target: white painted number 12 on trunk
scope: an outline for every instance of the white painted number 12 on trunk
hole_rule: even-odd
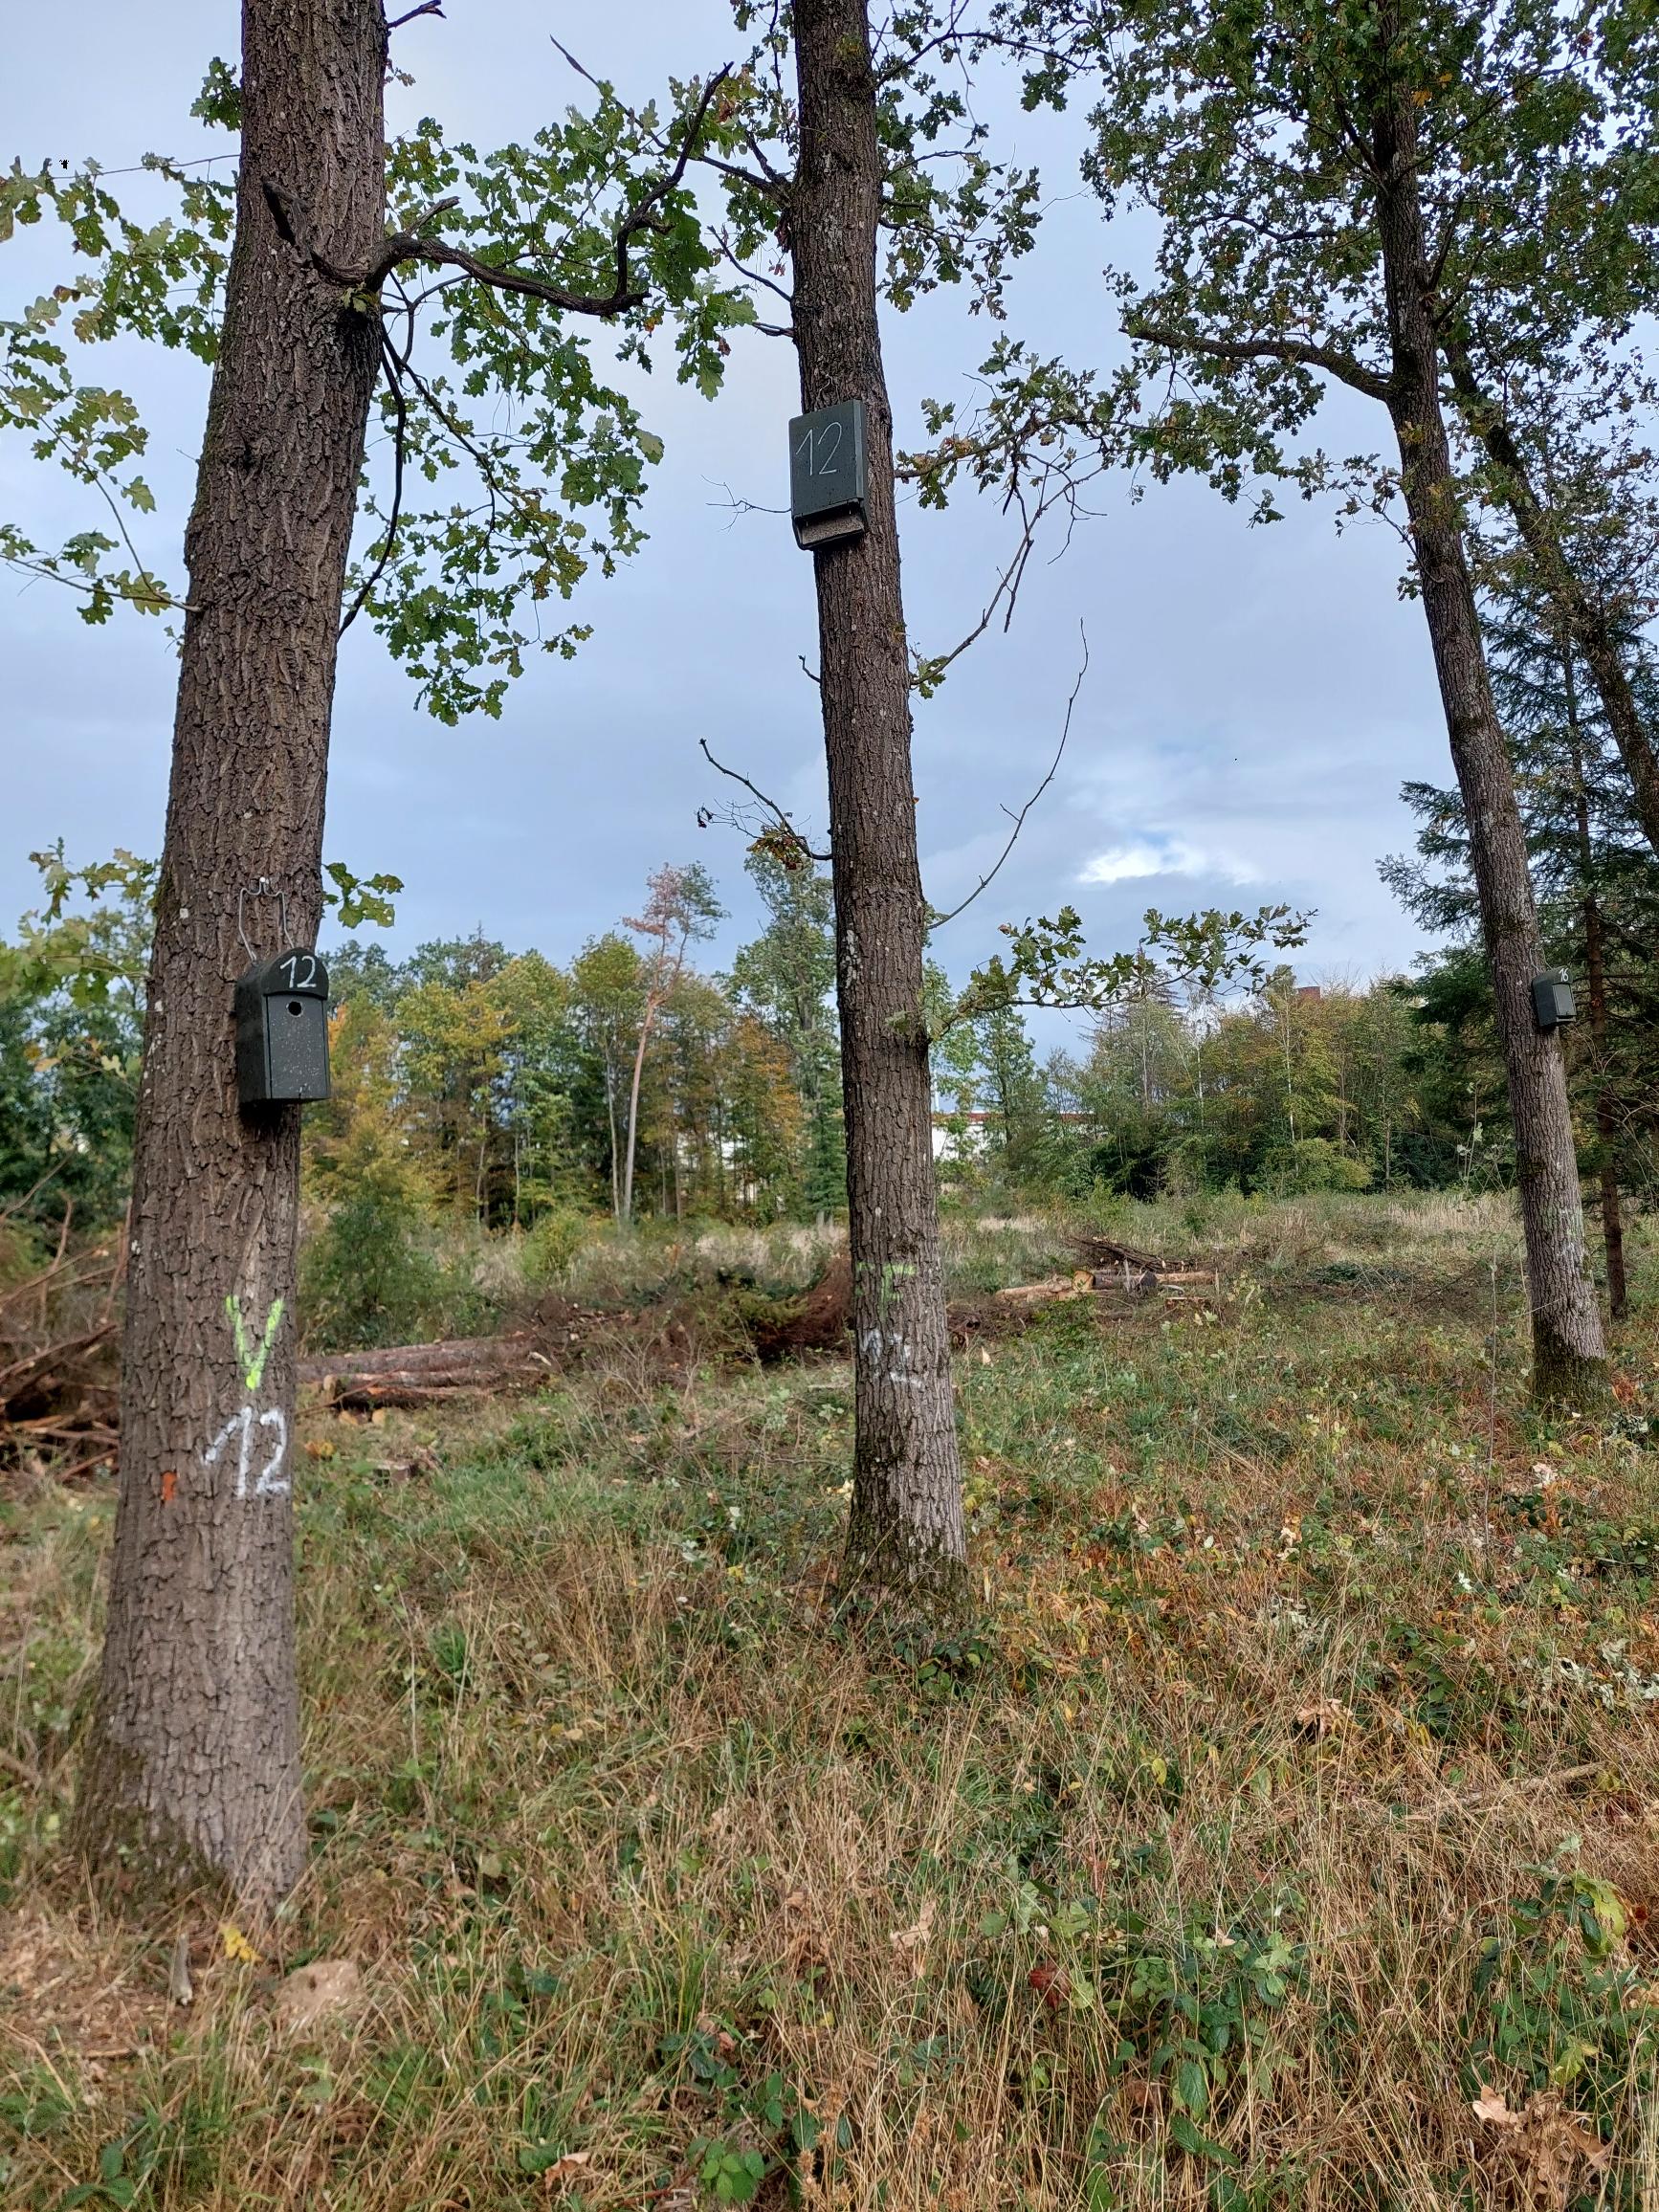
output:
[[[251,1405],[244,1405],[225,1426],[204,1454],[204,1465],[215,1466],[232,1436],[239,1437],[235,1495],[238,1500],[249,1497],[249,1480],[253,1452],[253,1430],[255,1426],[276,1430],[276,1446],[255,1478],[252,1495],[259,1497],[286,1494],[291,1487],[286,1475],[279,1473],[287,1449],[288,1435],[285,1414],[275,1406],[255,1415]]]

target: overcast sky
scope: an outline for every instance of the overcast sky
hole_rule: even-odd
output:
[[[943,935],[937,949],[958,974],[997,945],[996,921],[1075,902],[1099,951],[1133,941],[1140,911],[1283,900],[1318,909],[1303,977],[1404,967],[1419,940],[1377,879],[1377,857],[1410,843],[1401,781],[1450,774],[1421,609],[1397,598],[1400,545],[1382,526],[1336,535],[1328,511],[1300,507],[1268,530],[1194,484],[1151,488],[1137,505],[1113,489],[1060,560],[1033,568],[1010,634],[985,637],[917,716],[918,814],[926,889],[941,908],[969,889],[1052,752],[1086,628],[1092,662],[1064,766],[993,892]],[[719,952],[752,926],[739,836],[695,818],[724,796],[697,748],[700,738],[822,829],[821,729],[800,656],[816,661],[811,567],[780,515],[730,516],[724,492],[772,507],[786,498],[786,423],[797,403],[792,349],[756,336],[738,343],[725,392],[712,406],[659,377],[646,394],[648,419],[667,441],[646,516],[651,540],[620,576],[585,586],[579,612],[595,633],[575,661],[540,660],[512,693],[502,719],[447,729],[429,719],[365,624],[346,636],[338,693],[326,852],[365,874],[387,869],[406,880],[392,950],[473,928],[561,957],[637,905],[645,872],[664,860],[702,859],[733,909]],[[160,625],[128,616],[89,630],[63,590],[0,574],[7,769],[0,805],[0,930],[32,897],[28,852],[62,834],[75,859],[160,848],[175,668]],[[78,0],[72,39],[57,10],[11,8],[0,100],[0,157],[95,156],[113,169],[156,147],[183,157],[224,149],[187,115],[210,56],[236,55],[237,9],[224,0]],[[400,29],[395,57],[418,81],[393,97],[393,116],[429,112],[481,146],[525,134],[575,95],[549,31],[632,94],[737,52],[725,0],[447,0],[447,14]],[[1079,121],[1029,118],[987,96],[1001,152],[1041,164],[1052,209],[1010,297],[1013,327],[1079,362],[1109,362],[1117,343],[1099,272],[1115,247],[1076,177]],[[920,649],[935,652],[969,628],[1009,546],[998,516],[969,503],[941,515],[901,510],[908,625]],[[149,476],[162,503],[142,549],[174,577],[207,379],[195,364],[164,355],[122,364],[155,432]],[[888,323],[888,364],[901,442],[919,443],[920,397],[961,395],[991,335],[947,295]],[[15,441],[0,448],[0,514],[50,541],[97,519]],[[0,249],[0,313],[11,316],[64,267],[45,227]],[[1342,452],[1376,442],[1385,425],[1346,395],[1322,428]]]

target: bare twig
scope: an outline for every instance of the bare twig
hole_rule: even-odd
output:
[[[977,622],[950,651],[940,656],[925,656],[930,681],[935,681],[984,633],[1006,598],[1003,628],[1006,632],[1011,624],[1026,565],[1034,547],[1036,531],[1051,506],[1069,496],[1070,478],[1061,478],[1058,490],[1045,491],[1034,511],[1029,514],[1017,485],[1011,488],[1006,504],[1017,504],[1022,518],[1021,536],[1012,558],[1000,576],[995,588]]]
[[[401,513],[405,476],[408,406],[399,372],[398,358],[383,329],[380,337],[383,364],[395,407],[393,493],[381,554],[340,624],[339,635],[343,635],[363,608],[385,571],[393,553]]]
[[[785,507],[771,507],[735,495],[728,483],[722,482],[720,487],[726,496],[722,501],[710,501],[711,506],[727,508],[731,513],[734,522],[742,516],[753,514],[775,516],[786,515],[791,511]]]
[[[422,0],[422,4],[409,9],[404,13],[388,21],[386,28],[388,33],[407,23],[418,17],[428,15],[443,17],[443,0]]]
[[[699,163],[748,186],[764,195],[782,201],[787,197],[788,181],[773,168],[746,131],[744,135],[761,165],[761,173],[757,174],[705,152],[697,155]],[[574,72],[603,96],[607,90],[587,68],[556,37],[550,37],[550,43]],[[637,112],[618,102],[627,118],[661,150],[665,150],[665,143],[658,134],[649,131]],[[730,74],[729,67],[720,73],[722,77]]]
[[[801,858],[816,863],[827,862],[831,855],[812,849],[785,809],[761,789],[747,777],[719,762],[709,747],[706,739],[699,739],[699,748],[719,773],[743,785],[769,814],[778,842],[798,852]],[[714,819],[712,814],[704,819]]]
[[[1003,810],[1012,821],[1012,829],[1002,852],[994,864],[974,888],[954,909],[930,917],[930,926],[936,930],[954,919],[984,891],[1000,872],[1012,851],[1028,815],[1051,784],[1059,767],[1069,738],[1073,713],[1089,667],[1089,653],[1086,632],[1080,624],[1083,649],[1082,662],[1067,703],[1062,730],[1056,750],[1045,775],[1016,814],[1005,807]]]

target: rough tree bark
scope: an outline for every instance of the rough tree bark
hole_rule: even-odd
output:
[[[1495,709],[1462,533],[1449,445],[1440,400],[1438,343],[1420,192],[1416,112],[1409,85],[1398,82],[1382,96],[1373,120],[1373,153],[1391,360],[1389,397],[1419,581],[1466,819],[1511,1107],[1532,1313],[1535,1395],[1569,1403],[1592,1403],[1605,1388],[1605,1348],[1588,1255],[1563,1060],[1558,1035],[1536,1025],[1531,986],[1542,961],[1525,839],[1505,737]],[[1399,19],[1386,8],[1381,13],[1386,37],[1399,38]]]
[[[882,1584],[949,1589],[962,1578],[965,1541],[932,1155],[932,1095],[922,991],[925,922],[912,783],[910,694],[894,492],[892,431],[877,317],[876,249],[881,174],[867,0],[797,0],[793,13],[800,130],[799,163],[786,219],[793,268],[793,322],[805,410],[860,398],[868,409],[868,527],[864,537],[814,552],[820,638],[820,688],[829,776],[855,1337],[855,1460],[847,1558],[852,1575]]]
[[[1481,387],[1467,345],[1454,333],[1441,332],[1441,344],[1463,414],[1496,468],[1499,491],[1540,581],[1590,675],[1631,784],[1634,810],[1648,842],[1659,852],[1659,751],[1639,711],[1613,624],[1576,574],[1562,545],[1554,515],[1537,494],[1522,452],[1499,408]]]
[[[283,1894],[304,1858],[294,1642],[292,1479],[299,1108],[238,1112],[232,1052],[232,982],[248,962],[238,918],[260,955],[276,949],[282,901],[291,940],[311,943],[319,924],[325,775],[342,595],[378,351],[377,329],[293,242],[296,230],[334,266],[368,267],[385,238],[383,87],[387,37],[380,0],[244,0],[241,169],[224,322],[186,549],[189,582],[136,1132],[122,1387],[120,1497],[102,1670],[75,1825],[89,1863],[170,1886],[216,1877],[255,1909]],[[265,878],[281,898],[248,896]]]

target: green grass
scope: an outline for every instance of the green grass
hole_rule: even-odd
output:
[[[299,1578],[313,1865],[254,1963],[231,1958],[213,1914],[107,1916],[58,1850],[98,1623],[96,1583],[112,1501],[42,1485],[7,1502],[0,1848],[0,2200],[11,2205],[620,2208],[747,2201],[875,2208],[1470,2207],[1529,2202],[1634,2208],[1659,2201],[1659,1959],[1647,1913],[1659,1906],[1659,1464],[1647,1430],[1657,1332],[1639,1317],[1619,1348],[1619,1410],[1604,1423],[1541,1424],[1526,1409],[1513,1225],[1503,1211],[1362,1199],[1102,1220],[1104,1232],[1222,1266],[1226,1297],[1101,1316],[1079,1301],[968,1353],[959,1380],[979,1612],[943,1639],[916,1621],[849,1617],[833,1588],[851,1424],[847,1369],[712,1367],[671,1388],[630,1364],[466,1421],[312,1424]],[[280,1970],[342,1956],[364,1969],[367,2008],[306,2041],[276,2036],[267,1998]],[[983,1292],[989,1250],[1026,1280],[1065,1225],[962,1236],[958,1279]],[[166,1963],[181,1930],[190,1940],[195,2003],[168,2005]],[[1507,2132],[1472,2115],[1483,2087],[1533,2118]],[[1613,2152],[1600,2176],[1573,2147],[1565,2112]],[[422,1441],[437,1471],[394,1475]]]

